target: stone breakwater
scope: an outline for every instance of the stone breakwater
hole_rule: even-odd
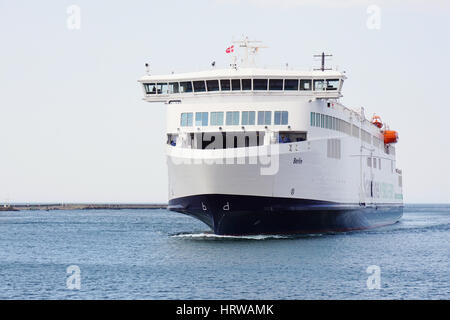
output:
[[[166,209],[168,204],[81,204],[62,204],[54,203],[52,204],[16,204],[0,205],[0,211],[11,211],[34,210],[44,210],[48,211],[53,210],[81,210],[110,209],[108,210],[115,209],[119,210],[122,209]]]

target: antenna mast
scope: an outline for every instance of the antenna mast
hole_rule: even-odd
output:
[[[232,42],[240,47],[245,49],[245,56],[242,61],[244,66],[254,66],[255,64],[255,56],[260,48],[267,48],[267,46],[260,45],[261,41],[252,41],[247,38],[249,37],[245,37],[243,40],[235,41]],[[251,61],[249,61],[249,56],[251,56]]]
[[[330,54],[325,54],[323,51],[322,54],[316,55],[314,55],[314,58],[321,58],[321,68],[317,69],[316,67],[314,70],[319,70],[323,71],[327,70],[331,70],[331,68],[325,68],[325,62],[326,58],[331,57],[333,56]]]

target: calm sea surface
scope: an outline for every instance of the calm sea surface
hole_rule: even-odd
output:
[[[0,299],[450,299],[450,206],[426,205],[405,206],[404,216],[400,222],[392,226],[360,232],[292,237],[255,236],[242,238],[212,236],[202,223],[183,215],[162,210],[105,210],[0,212]],[[366,283],[369,276],[367,268],[373,265],[380,267],[380,289],[369,290]],[[71,264],[79,267],[80,290],[68,290],[67,283],[76,284],[76,274],[66,272]]]

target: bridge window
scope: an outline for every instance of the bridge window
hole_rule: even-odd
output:
[[[210,124],[214,126],[218,126],[223,125],[224,116],[224,112],[211,112],[210,117]]]
[[[242,119],[241,124],[244,125],[254,125],[255,123],[255,111],[243,111],[242,114]]]
[[[169,93],[179,93],[179,86],[178,82],[173,82],[169,83]]]
[[[226,112],[226,125],[239,125],[239,111],[233,111],[231,112]]]
[[[314,80],[314,90],[317,91],[325,90],[325,80]]]
[[[329,90],[338,90],[339,86],[339,79],[330,79],[326,80],[327,85],[326,89]]]
[[[311,80],[300,80],[300,90],[306,91],[310,91],[311,89]]]
[[[193,122],[193,113],[183,113],[181,114],[180,125],[183,127],[188,126],[192,126]]]
[[[156,94],[156,84],[154,83],[145,83],[144,86],[146,93],[147,94]]]
[[[168,84],[166,83],[157,83],[157,90],[158,94],[168,94]]]
[[[270,79],[269,82],[269,90],[283,90],[283,79]]]
[[[290,90],[288,91],[294,90],[298,90],[299,85],[299,81],[296,79],[286,79],[284,85],[284,90]]]
[[[193,81],[194,91],[195,92],[204,92],[206,91],[205,82],[205,81],[201,80],[203,81]]]
[[[198,126],[208,126],[208,112],[197,112],[195,118],[195,125]]]
[[[251,83],[251,79],[242,79],[242,90],[252,90]]]
[[[253,89],[256,90],[267,90],[267,86],[268,80],[266,79],[253,79]]]
[[[315,113],[313,112],[311,112],[310,117],[310,124],[311,126],[315,126]]]
[[[223,91],[230,91],[231,87],[230,84],[230,80],[228,79],[223,79],[221,80],[220,81],[221,90]]]
[[[271,111],[258,111],[258,125],[270,125],[271,123]]]
[[[188,93],[193,91],[192,87],[192,83],[190,81],[188,82],[180,82],[180,93]]]
[[[234,91],[241,90],[241,88],[240,79],[232,79],[231,82],[232,86],[232,90]]]
[[[207,91],[219,91],[219,84],[218,80],[208,80],[206,81],[207,87]]]

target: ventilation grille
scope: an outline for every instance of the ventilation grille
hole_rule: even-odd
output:
[[[328,139],[327,142],[327,157],[331,158],[340,159],[341,159],[341,143],[340,139]]]

